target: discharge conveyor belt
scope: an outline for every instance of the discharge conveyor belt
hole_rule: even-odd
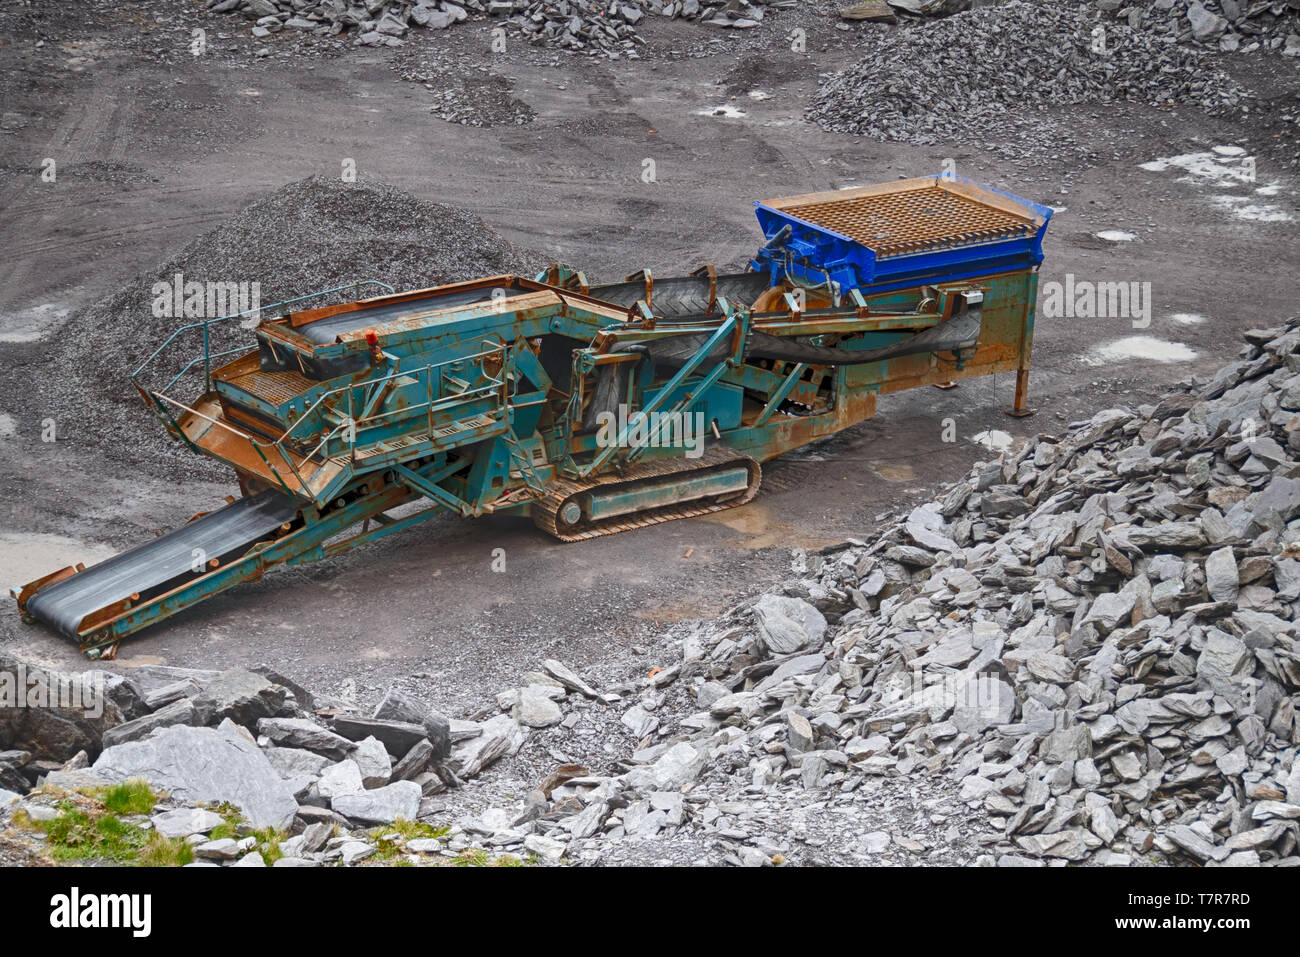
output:
[[[296,517],[302,503],[273,489],[238,500],[151,541],[123,552],[40,590],[27,603],[27,613],[72,639],[78,638],[77,628],[86,615],[136,595],[145,596],[161,593],[183,580],[198,577],[193,569],[197,549],[202,560],[219,559],[224,564]]]

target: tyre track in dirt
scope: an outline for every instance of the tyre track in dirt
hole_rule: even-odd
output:
[[[58,189],[57,171],[60,166],[95,159],[119,161],[128,139],[123,130],[129,122],[130,100],[122,101],[121,80],[114,78],[81,87],[79,101],[65,109],[60,123],[52,133],[43,156],[55,159],[55,182],[46,184],[39,176],[20,180],[12,187],[12,194],[5,197],[6,206],[45,189],[52,193]],[[8,271],[0,279],[0,287],[8,297],[14,289],[19,296],[33,297],[27,286],[28,277],[42,262],[42,253],[66,247],[68,242],[58,236],[59,231],[67,227],[66,205],[45,203],[34,221],[26,220],[23,226],[23,236],[49,237],[43,245],[36,246],[29,240],[25,251],[20,244],[6,243],[11,252]],[[118,120],[117,131],[110,133],[116,116]],[[14,307],[15,302],[0,302],[3,306]]]

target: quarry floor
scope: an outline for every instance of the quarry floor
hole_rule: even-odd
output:
[[[476,709],[545,657],[560,658],[579,671],[625,657],[667,624],[710,615],[789,572],[790,550],[867,537],[885,511],[924,500],[989,453],[974,440],[981,432],[1054,433],[1104,407],[1153,401],[1178,379],[1216,368],[1235,354],[1243,331],[1293,314],[1300,263],[1294,182],[1270,169],[1263,128],[1204,117],[1189,109],[1081,108],[1063,118],[1096,140],[1095,159],[1003,159],[973,144],[907,147],[824,133],[801,118],[819,74],[843,65],[844,44],[810,42],[809,53],[610,63],[561,57],[558,68],[527,57],[494,64],[538,116],[528,125],[477,128],[452,125],[430,114],[428,90],[394,76],[388,51],[359,51],[290,68],[280,61],[206,62],[177,70],[115,50],[111,37],[81,66],[51,63],[51,79],[12,45],[0,48],[5,135],[0,140],[0,370],[0,577],[6,587],[146,539],[221,501],[235,484],[167,482],[17,425],[60,415],[41,393],[41,362],[59,348],[57,336],[31,329],[33,315],[56,317],[116,288],[265,192],[310,174],[337,175],[343,163],[423,198],[467,207],[509,239],[609,279],[649,266],[657,275],[743,263],[761,239],[751,203],[771,197],[932,173],[951,157],[960,173],[1060,208],[1048,231],[1041,283],[1079,280],[1151,283],[1150,326],[1136,329],[1132,319],[1039,318],[1035,336],[1030,419],[1007,418],[1014,383],[1009,375],[886,397],[873,420],[766,466],[763,494],[742,509],[576,545],[552,542],[522,518],[440,519],[323,565],[274,572],[161,624],[123,645],[116,666],[148,662],[203,668],[265,663],[322,692],[347,683],[368,698],[397,678],[421,677],[426,698],[456,716]],[[1259,155],[1259,181],[1279,183],[1268,202],[1293,218],[1271,222],[1237,216],[1214,200],[1216,187],[1139,164],[1234,144]],[[77,667],[77,648],[20,621],[12,603],[0,615],[0,642],[54,666]],[[47,155],[86,172],[51,187],[33,174]],[[159,427],[143,413],[120,426],[124,448],[138,431]],[[1106,229],[1134,234],[1126,243],[1097,238]],[[497,548],[505,549],[505,572],[489,570]],[[956,420],[956,442],[944,442],[945,418]],[[642,181],[646,159],[654,160],[655,183]],[[54,502],[78,519],[50,518]],[[728,103],[744,116],[712,115]]]

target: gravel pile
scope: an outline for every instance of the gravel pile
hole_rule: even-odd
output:
[[[59,410],[61,437],[93,444],[112,454],[125,448],[136,462],[143,458],[167,474],[194,469],[215,473],[196,456],[178,454],[179,447],[147,416],[127,377],[180,326],[197,320],[154,314],[155,283],[172,283],[179,272],[186,282],[259,282],[261,306],[364,279],[380,280],[399,291],[510,271],[529,274],[542,264],[540,258],[505,241],[477,217],[461,208],[426,202],[389,185],[312,177],[281,188],[190,244],[152,272],[135,277],[118,292],[74,315],[60,334],[58,373],[47,380],[53,406]],[[202,354],[201,332],[191,329],[174,343],[147,382],[160,388],[180,366],[176,363]],[[237,320],[211,326],[213,352],[250,344],[252,334]],[[308,301],[309,306],[355,298],[351,289],[337,295]],[[379,286],[362,287],[361,296],[381,294]]]
[[[613,58],[635,54],[642,42],[636,35],[636,26],[650,16],[687,19],[726,29],[748,29],[759,25],[767,8],[794,6],[795,0],[584,0],[561,0],[557,2],[530,0],[369,0],[365,3],[336,0],[213,0],[208,7],[215,12],[237,14],[253,21],[249,32],[258,39],[276,35],[333,37],[350,34],[356,46],[403,46],[411,31],[443,30],[465,20],[489,18],[507,24],[517,36],[553,48]]]
[[[1145,5],[1125,3],[1120,0],[1096,0],[1095,6],[1102,13],[1162,37],[1184,43],[1191,42],[1212,46],[1226,52],[1278,51],[1289,57],[1300,57],[1300,3],[1271,0],[1159,0]]]
[[[1071,2],[1014,2],[981,8],[908,27],[875,27],[881,34],[859,63],[824,80],[807,115],[825,129],[923,145],[954,139],[968,142],[975,137],[1021,141],[1055,134],[1042,111],[1066,105],[1123,102],[1196,105],[1212,113],[1240,107],[1249,94],[1213,64],[1212,58],[1195,47],[1174,45],[1146,28],[1105,20],[1105,53],[1094,52],[1097,13],[1092,7]]]
[[[560,49],[606,57],[635,56],[644,42],[636,34],[635,28],[648,16],[686,19],[725,29],[752,29],[763,21],[766,9],[793,6],[792,0],[727,0],[723,4],[706,0],[632,0],[628,2],[593,0],[564,0],[558,3],[547,2],[515,3],[515,13],[507,20],[528,41]],[[510,5],[506,0],[492,0],[493,12]]]
[[[430,112],[449,122],[474,127],[518,126],[527,124],[536,118],[536,110],[514,95],[516,83],[515,78],[496,74],[490,66],[474,66],[438,47],[428,46],[410,50],[394,68],[401,79],[421,84],[430,94],[433,102]]]

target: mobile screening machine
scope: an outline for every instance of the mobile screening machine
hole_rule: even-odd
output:
[[[744,273],[718,274],[710,265],[674,278],[654,278],[647,269],[615,284],[589,285],[582,272],[556,264],[534,278],[506,275],[312,308],[280,303],[251,331],[255,343],[214,353],[209,320],[178,331],[131,377],[144,401],[176,440],[233,468],[243,495],[161,537],[89,567],[66,567],[13,590],[25,621],[42,623],[95,657],[111,655],[124,637],[271,568],[320,560],[442,514],[525,513],[550,536],[576,541],[742,505],[758,494],[762,462],[872,417],[880,394],[1002,372],[1016,373],[1013,414],[1025,414],[1038,270],[1050,208],[947,175],[757,202],[764,241]],[[181,332],[203,338],[201,355],[180,356]]]

